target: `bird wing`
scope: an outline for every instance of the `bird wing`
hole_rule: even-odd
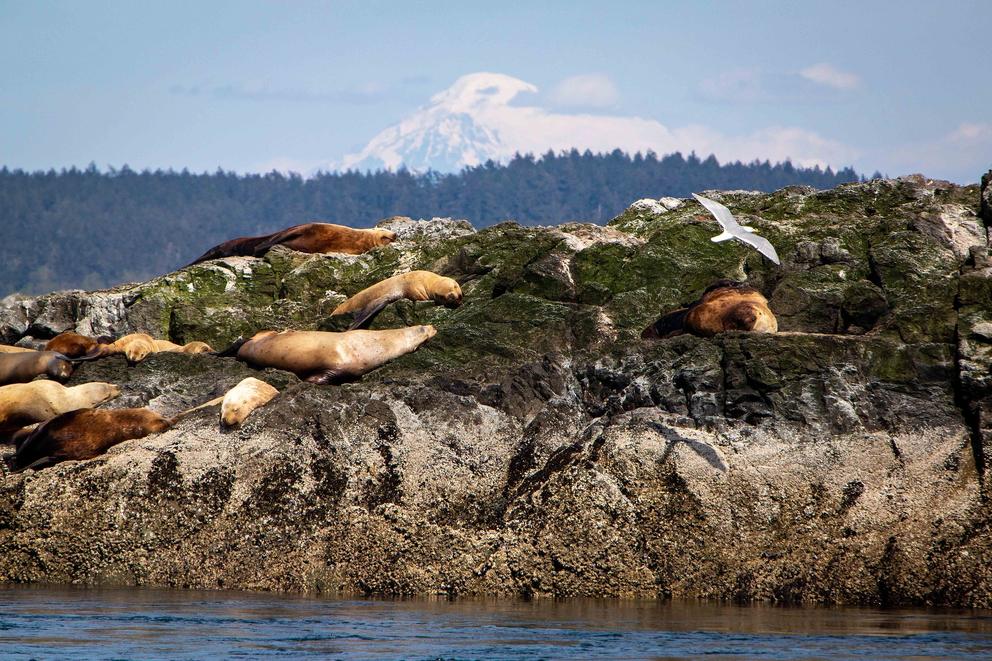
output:
[[[777,265],[780,265],[780,261],[774,246],[765,238],[753,233],[743,231],[736,234],[735,238],[754,247],[762,254]]]
[[[733,232],[739,227],[739,224],[727,207],[717,202],[693,193],[693,197],[711,213],[722,227],[727,230]]]

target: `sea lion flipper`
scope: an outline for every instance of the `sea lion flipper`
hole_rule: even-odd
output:
[[[246,338],[242,336],[236,339],[230,346],[220,351],[206,352],[210,355],[218,357],[236,357],[240,348],[251,338]]]
[[[37,470],[54,465],[59,462],[54,457],[50,456],[46,456],[41,458],[40,458],[28,465],[20,468],[14,469],[12,473],[20,473],[29,470]]]
[[[390,294],[375,299],[355,313],[355,318],[348,330],[354,330],[368,325],[378,313],[382,311],[389,304],[402,297]]]
[[[659,339],[677,336],[685,333],[684,327],[689,308],[682,308],[666,314],[645,329],[642,333],[642,338],[647,339]]]
[[[339,383],[347,376],[346,371],[341,369],[327,369],[310,375],[304,381],[320,385],[331,385]]]

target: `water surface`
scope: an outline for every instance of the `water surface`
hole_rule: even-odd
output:
[[[5,658],[70,658],[75,660],[112,658],[215,659],[227,657],[314,657],[352,659],[597,658],[656,659],[686,657],[796,659],[801,658],[992,658],[992,611],[879,610],[737,606],[707,603],[599,600],[532,601],[492,600],[382,600],[315,598],[258,593],[0,586],[0,654]]]

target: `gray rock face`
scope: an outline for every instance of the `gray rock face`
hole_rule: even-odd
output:
[[[220,431],[217,409],[200,411],[162,435],[123,443],[97,459],[4,476],[0,488],[0,580],[408,594],[667,596],[832,603],[992,606],[992,539],[985,476],[992,446],[992,267],[978,189],[915,178],[850,185],[826,192],[789,188],[773,194],[721,193],[718,198],[775,244],[784,262],[780,270],[737,244],[710,244],[715,225],[693,201],[640,200],[606,228],[580,224],[534,229],[506,223],[477,232],[462,221],[389,219],[401,240],[366,256],[310,256],[277,249],[265,257],[221,260],[113,291],[64,293],[2,303],[0,331],[8,342],[41,339],[69,327],[89,332],[148,332],[177,341],[206,340],[219,347],[240,335],[267,327],[338,328],[326,314],[346,296],[397,272],[424,267],[460,279],[466,303],[456,311],[402,301],[379,315],[373,328],[433,322],[440,331],[430,343],[352,384],[319,388],[276,370],[257,372],[230,358],[160,354],[131,369],[119,358],[83,365],[71,383],[104,379],[121,385],[124,395],[110,406],[150,406],[168,416],[219,394],[249,374],[268,381],[282,392],[235,431]],[[712,279],[745,275],[769,297],[784,333],[641,341],[639,331],[661,313],[695,297]]]

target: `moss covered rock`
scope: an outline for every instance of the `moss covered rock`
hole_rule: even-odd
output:
[[[352,319],[329,317],[336,304],[386,276],[424,268],[458,279],[466,297],[457,310],[401,300],[382,311],[372,328],[434,323],[439,334],[419,349],[345,386],[317,387],[279,370],[255,371],[231,358],[159,354],[133,368],[116,359],[80,365],[71,383],[105,379],[122,385],[123,396],[108,406],[150,406],[169,415],[216,396],[247,375],[257,375],[282,391],[236,431],[219,430],[216,409],[200,411],[162,435],[120,444],[101,458],[3,477],[0,483],[0,580],[388,593],[718,597],[727,599],[860,604],[935,604],[992,607],[992,530],[984,474],[992,450],[992,269],[979,189],[914,177],[846,185],[826,192],[794,187],[771,193],[707,192],[772,241],[783,260],[779,268],[742,244],[709,242],[720,228],[694,200],[640,200],[606,226],[525,227],[509,222],[476,231],[464,221],[387,219],[399,241],[361,256],[307,255],[279,248],[260,258],[233,258],[204,263],[156,279],[100,292],[66,292],[0,303],[0,333],[7,342],[35,343],[69,328],[88,333],[147,332],[179,342],[203,340],[217,347],[266,328],[345,329]],[[768,297],[783,333],[642,341],[639,332],[662,313],[693,300],[712,280],[745,277]]]

